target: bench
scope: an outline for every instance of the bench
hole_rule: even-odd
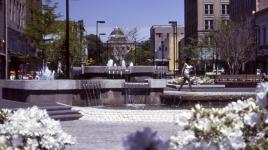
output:
[[[262,76],[258,75],[250,75],[247,74],[243,75],[222,75],[216,76],[215,80],[215,84],[225,84],[226,87],[256,87],[257,84],[261,82],[262,82]]]

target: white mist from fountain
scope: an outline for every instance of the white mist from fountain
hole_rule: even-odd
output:
[[[121,66],[125,68],[126,67],[126,63],[124,59],[123,61],[122,59]]]
[[[133,62],[130,62],[129,66],[131,67],[134,66]]]
[[[113,67],[114,62],[113,59],[109,59],[107,65],[107,67]]]
[[[38,72],[37,73],[36,79],[39,80],[54,80],[55,78],[55,71],[53,70],[54,71],[49,70],[48,66],[47,65],[46,63],[41,70],[42,71]]]

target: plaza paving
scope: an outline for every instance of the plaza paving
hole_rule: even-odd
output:
[[[157,131],[158,135],[161,139],[165,141],[169,140],[170,136],[176,134],[179,127],[175,125],[175,121],[180,113],[189,111],[190,110],[167,109],[168,108],[162,109],[157,108],[153,109],[137,109],[133,108],[129,109],[122,108],[112,109],[92,107],[75,107],[72,109],[79,110],[83,115],[83,117],[76,121],[61,122],[64,130],[68,133],[76,137],[78,143],[73,146],[67,148],[70,150],[96,150],[124,150],[123,144],[124,138],[126,138],[128,134],[141,130],[146,127],[150,127],[153,131]]]
[[[169,140],[170,136],[171,136],[177,133],[178,127],[173,123],[164,123],[146,122],[148,123],[140,122],[96,122],[84,120],[76,120],[78,121],[61,122],[64,130],[68,133],[76,137],[77,141],[77,144],[67,147],[67,150],[124,150],[123,143],[124,139],[126,138],[128,134],[135,132],[138,130],[143,130],[144,127],[150,127],[153,131],[157,131],[157,135],[164,141]]]

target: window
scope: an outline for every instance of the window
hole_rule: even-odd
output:
[[[214,28],[213,25],[214,21],[212,20],[205,20],[205,30],[212,30]]]
[[[263,30],[263,45],[264,45],[267,43],[266,40],[267,42],[266,37],[266,33],[267,35],[266,31],[266,27],[264,27]]]
[[[258,46],[262,43],[260,42],[261,40],[260,41],[261,37],[261,31],[258,27],[257,32],[257,42]]]
[[[229,4],[222,4],[222,14],[224,15],[228,15],[229,13]]]
[[[0,0],[0,11],[4,10],[3,9],[3,1],[5,0]]]
[[[209,15],[213,14],[213,4],[205,4],[205,14],[211,14]]]

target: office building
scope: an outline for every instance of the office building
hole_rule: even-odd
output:
[[[175,70],[179,69],[178,66],[179,66],[180,58],[180,54],[181,50],[179,48],[179,44],[180,40],[184,37],[184,28],[178,26],[177,29],[177,34],[174,36],[173,27],[170,25],[155,25],[151,27],[150,32],[150,46],[153,51],[154,49],[154,61],[155,65],[161,65],[168,66],[168,67],[170,71],[174,71],[174,63],[175,65]],[[176,49],[175,50],[175,55],[174,52],[174,38],[175,38]],[[175,61],[174,58],[174,54],[175,56]]]

